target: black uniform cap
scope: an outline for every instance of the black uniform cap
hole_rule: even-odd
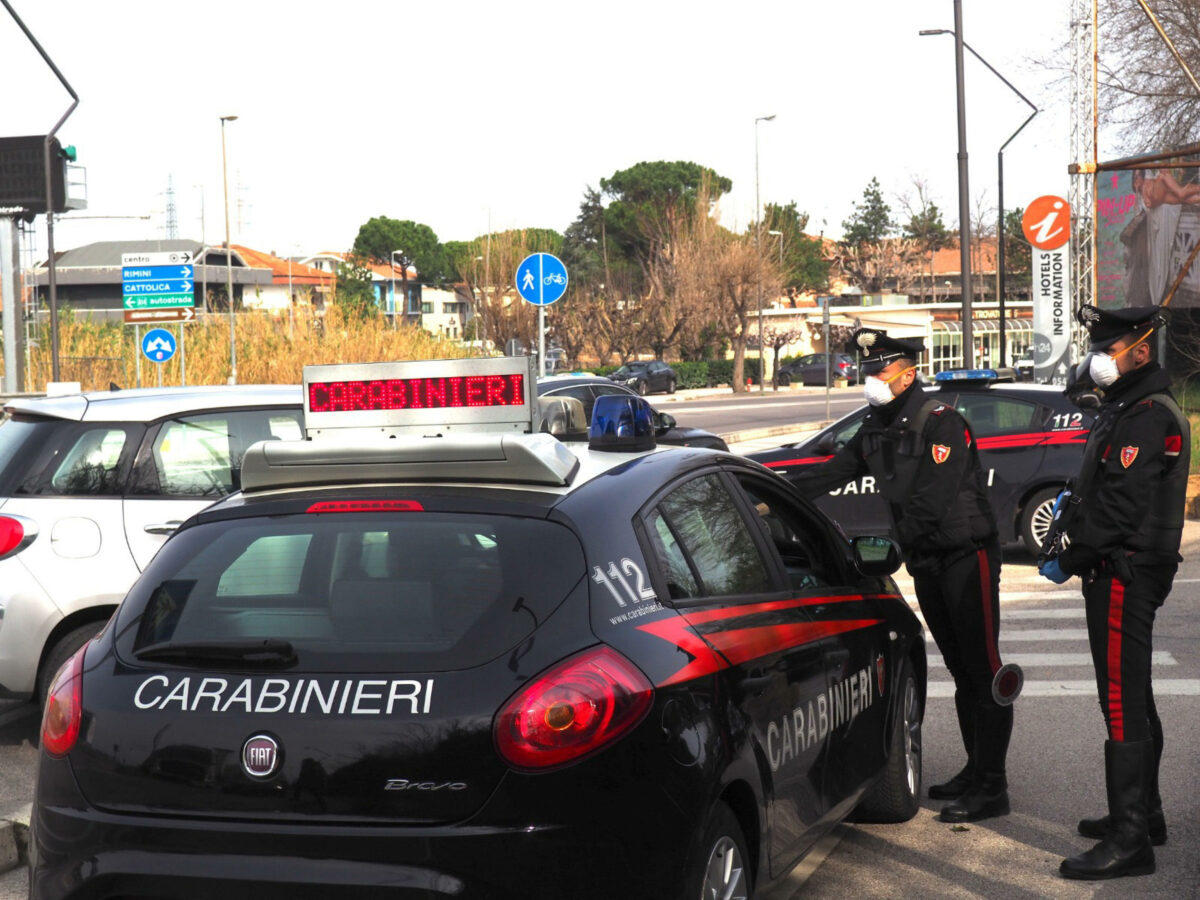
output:
[[[864,374],[876,374],[896,360],[907,358],[915,361],[924,350],[923,342],[921,338],[903,340],[889,337],[885,331],[866,328],[860,328],[853,333],[846,351],[851,354],[857,353],[861,355],[861,369]]]
[[[1094,352],[1106,350],[1121,338],[1129,334],[1160,327],[1166,324],[1166,312],[1159,306],[1137,306],[1118,309],[1100,309],[1091,305],[1085,305],[1080,308],[1077,317],[1081,324],[1088,330],[1091,340],[1089,351]]]

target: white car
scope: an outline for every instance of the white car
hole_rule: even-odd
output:
[[[57,668],[97,632],[168,536],[185,519],[240,487],[240,464],[246,448],[260,440],[297,438],[301,435],[302,389],[298,386],[213,386],[127,390],[9,401],[0,420],[0,697],[42,700]]]

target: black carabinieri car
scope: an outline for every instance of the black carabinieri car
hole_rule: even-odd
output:
[[[385,365],[306,370],[306,440],[256,443],[244,458],[241,491],[188,520],[164,545],[102,632],[60,670],[47,701],[31,831],[31,898],[425,898],[748,897],[787,873],[820,836],[851,814],[874,821],[904,821],[918,810],[926,663],[923,632],[889,576],[898,564],[893,543],[876,537],[847,542],[824,517],[768,470],[731,454],[701,449],[655,449],[648,408],[640,398],[602,398],[596,405],[591,446],[565,444],[537,431],[530,373],[519,360],[469,360]],[[445,421],[435,428],[397,424],[435,414]]]
[[[969,423],[977,443],[1002,541],[1021,541],[1031,554],[1038,554],[1052,521],[1053,504],[1066,481],[1077,473],[1094,414],[1074,404],[1058,386],[1008,383],[1013,378],[1003,370],[954,370],[939,373],[930,393],[959,411]],[[783,476],[826,461],[856,432],[869,408],[865,405],[804,441],[746,455]],[[876,490],[873,477],[867,475],[817,500],[817,505],[851,535],[888,533],[889,519],[883,495]]]

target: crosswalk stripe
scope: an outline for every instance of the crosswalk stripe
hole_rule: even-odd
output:
[[[1082,601],[1082,593],[1078,590],[1050,590],[1044,591],[1033,590],[1029,591],[1000,591],[1000,602],[1011,601],[1040,600],[1077,600]]]
[[[1090,653],[1023,653],[1010,651],[1003,654],[1003,663],[1016,663],[1023,667],[1048,666],[1070,667],[1075,666],[1093,666],[1093,661]],[[1152,666],[1175,666],[1179,664],[1169,651],[1153,651],[1152,656]],[[928,665],[932,668],[945,668],[945,663],[940,654],[928,654]]]
[[[1082,641],[1085,645],[1088,639],[1087,629],[1081,628],[1025,629],[1027,630],[1008,628],[1001,630],[1000,637],[1002,643],[1007,643],[1018,640],[1041,642],[1052,641]],[[927,628],[925,634],[927,643],[932,644],[934,639]]]
[[[1004,610],[1001,616],[1002,622],[1018,620],[1043,619],[1085,619],[1085,610],[1081,608],[1075,609],[1059,609],[1024,609]]]
[[[1095,698],[1097,690],[1096,681],[1092,680],[1047,681],[1025,681],[1020,697],[1066,697],[1085,696]],[[1153,686],[1156,698],[1166,696],[1200,696],[1200,679],[1155,679]],[[931,698],[950,698],[954,696],[954,683],[947,681],[929,682],[926,695]]]

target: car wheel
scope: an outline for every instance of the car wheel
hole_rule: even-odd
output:
[[[1060,491],[1060,488],[1046,488],[1035,493],[1024,506],[1020,520],[1019,531],[1020,538],[1030,553],[1035,556],[1039,554],[1053,522],[1053,507]]]
[[[911,660],[906,659],[901,668],[900,676],[896,683],[900,692],[898,710],[889,749],[887,763],[883,774],[866,795],[856,811],[854,819],[865,822],[896,823],[911,820],[920,807],[921,776],[922,772],[921,701]]]
[[[43,704],[54,677],[63,664],[81,647],[94,637],[104,625],[103,620],[76,627],[59,638],[47,654],[38,673],[34,700],[39,706]]]
[[[673,378],[668,380],[667,385],[667,394],[675,394],[677,386],[675,378]]]
[[[777,378],[778,386],[785,387],[790,386],[791,380],[791,375],[785,372],[779,372]]]
[[[726,804],[718,802],[715,806],[705,829],[698,856],[690,862],[686,876],[688,882],[682,900],[707,900],[714,897],[726,900],[748,900],[752,897],[751,874],[748,868],[749,858],[742,830],[735,816]]]
[[[648,384],[645,380],[637,382],[636,387],[638,395],[645,396],[648,392]]]

